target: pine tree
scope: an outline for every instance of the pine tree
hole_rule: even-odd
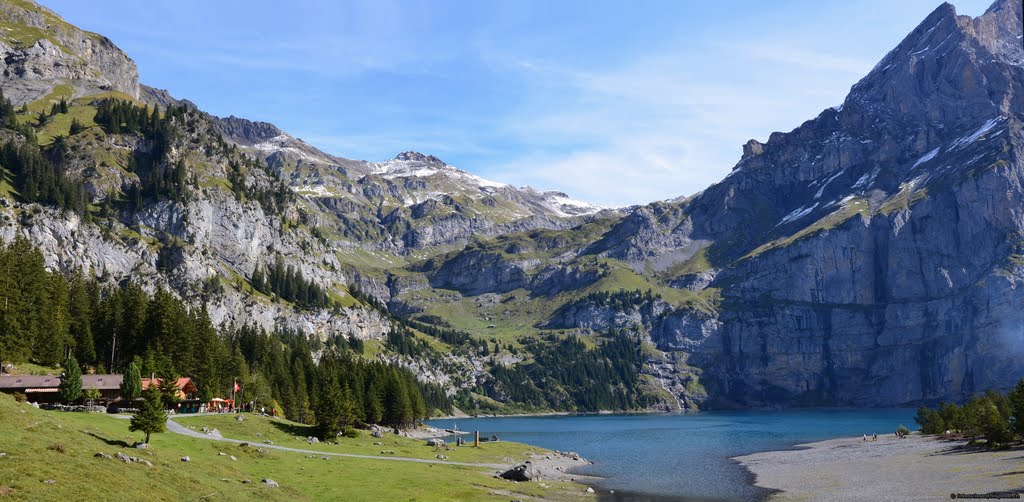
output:
[[[1007,399],[1011,413],[1014,418],[1014,430],[1019,435],[1024,436],[1024,377],[1017,384],[1007,395]]]
[[[79,273],[74,276],[70,285],[69,302],[70,324],[69,329],[75,343],[76,358],[86,365],[96,365],[96,355],[92,325],[89,293],[84,277]]]
[[[364,419],[366,423],[377,424],[382,423],[384,414],[383,395],[380,385],[373,381],[370,382],[365,398],[365,414]]]
[[[21,328],[16,314],[14,309],[0,307],[0,369],[6,362],[13,361],[20,361],[26,359],[29,351],[29,347],[25,339],[21,334]],[[6,302],[6,298],[2,299]]]
[[[166,408],[173,408],[180,400],[178,394],[179,388],[177,384],[177,379],[172,371],[165,369],[157,373],[157,379],[159,383],[156,385],[159,389],[163,403]],[[155,386],[151,383],[150,387]]]
[[[64,371],[61,376],[58,390],[61,401],[68,403],[76,401],[82,397],[82,373],[77,361],[73,357],[69,357],[65,363]]]
[[[387,380],[385,388],[384,403],[384,423],[397,428],[403,428],[409,425],[413,422],[413,410],[406,387],[398,370],[391,366],[387,372]]]
[[[328,354],[322,360],[317,372],[317,396],[315,413],[319,429],[320,437],[325,440],[336,437],[341,428],[341,424],[345,410],[344,395],[339,385],[337,359],[333,354]]]
[[[122,399],[129,401],[133,401],[139,397],[142,392],[141,385],[141,376],[139,368],[133,360],[128,366],[123,376],[120,392]]]
[[[408,393],[411,406],[412,420],[414,424],[419,421],[419,420],[428,416],[428,412],[426,404],[422,394],[419,390],[414,376],[408,374],[406,382],[408,387]]]
[[[85,127],[76,117],[74,117],[70,126],[69,134],[73,136],[76,135],[85,130]]]
[[[145,399],[138,411],[131,419],[129,430],[133,432],[138,431],[146,433],[145,443],[149,443],[151,434],[164,432],[166,428],[166,424],[167,416],[163,408],[163,400],[159,388],[155,386],[151,386],[145,393]]]

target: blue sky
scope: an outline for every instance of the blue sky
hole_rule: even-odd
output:
[[[408,149],[434,154],[453,165],[497,181],[564,191],[578,198],[605,205],[627,205],[693,194],[725,176],[740,156],[740,145],[750,138],[765,140],[772,131],[788,131],[828,107],[841,103],[849,88],[940,3],[934,0],[793,1],[565,1],[495,0],[421,1],[111,0],[107,1],[41,0],[73,24],[106,35],[137,61],[143,82],[191,100],[210,113],[268,121],[330,153],[356,159],[383,160]],[[955,3],[960,14],[981,15],[991,1],[961,0]]]

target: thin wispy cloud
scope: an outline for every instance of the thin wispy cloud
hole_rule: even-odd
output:
[[[382,160],[409,149],[435,154],[452,164],[496,181],[564,191],[574,196],[605,205],[628,205],[692,194],[723,178],[739,158],[741,144],[751,138],[766,139],[773,130],[787,131],[841,101],[850,87],[937,5],[939,0],[865,0],[857,3],[786,0],[775,2],[684,2],[653,0],[626,5],[620,2],[505,0],[481,2],[401,0],[275,2],[268,0],[146,2],[107,0],[104,10],[76,0],[42,0],[73,23],[110,37],[136,59],[144,82],[193,101],[212,113],[269,121],[331,153],[350,158]],[[978,16],[990,0],[961,0],[957,2],[959,12]]]

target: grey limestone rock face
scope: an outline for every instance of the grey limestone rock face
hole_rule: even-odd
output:
[[[1024,69],[1021,56],[1021,2],[999,1],[981,18],[959,17],[948,3],[937,9],[853,89],[842,106],[827,111],[789,133],[774,133],[767,143],[748,144],[733,174],[696,197],[681,210],[692,220],[689,238],[714,240],[707,255],[720,270],[707,285],[722,290],[722,301],[714,317],[690,312],[672,313],[651,332],[661,349],[690,352],[689,363],[701,367],[711,400],[723,405],[826,404],[891,405],[922,401],[961,400],[987,388],[1005,389],[1024,375],[1024,345],[1022,273],[1018,256],[1024,234],[1024,131]],[[645,243],[641,225],[632,224],[623,241]]]
[[[90,87],[94,90],[114,90],[123,92],[134,98],[140,98],[140,86],[135,62],[105,37],[81,30],[65,22],[51,11],[37,4],[20,4],[12,2],[4,2],[3,7],[5,15],[11,22],[18,23],[33,31],[17,39],[0,42],[0,74],[7,79],[17,79],[18,85],[12,86],[9,96],[16,104],[28,102],[43,96],[56,84],[73,80],[78,87]]]

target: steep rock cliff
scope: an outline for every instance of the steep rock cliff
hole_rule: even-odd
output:
[[[890,405],[925,400],[960,400],[986,388],[1006,388],[1022,376],[1024,355],[1022,272],[1018,255],[1024,234],[1024,158],[1024,79],[1020,2],[998,1],[980,18],[959,17],[948,3],[938,8],[852,90],[845,102],[786,134],[774,133],[767,143],[748,148],[731,175],[681,208],[691,229],[681,241],[712,240],[708,255],[717,272],[710,286],[720,288],[724,296],[712,323],[693,313],[675,314],[654,331],[661,349],[690,351],[690,363],[704,368],[704,381],[713,400],[726,404],[820,403]],[[640,232],[632,232],[624,241],[640,251],[653,252]]]

